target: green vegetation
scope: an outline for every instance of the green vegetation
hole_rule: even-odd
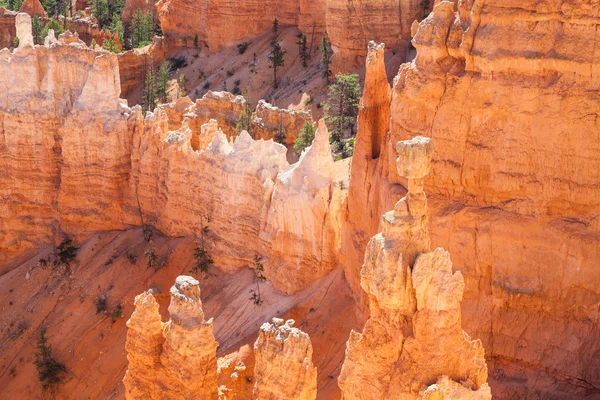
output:
[[[208,235],[210,231],[209,226],[210,220],[210,216],[207,214],[201,217],[200,242],[200,246],[195,247],[193,256],[195,260],[195,264],[190,272],[196,275],[200,271],[206,274],[211,266],[215,263],[206,248],[206,242]]]
[[[308,51],[307,44],[307,38],[304,34],[300,33],[297,36],[298,41],[296,43],[299,47],[299,56],[301,60],[303,67],[307,68],[308,64],[308,60],[310,59],[310,55]]]
[[[199,42],[198,34],[195,34],[193,42],[194,47],[197,48],[198,48]]]
[[[66,366],[55,359],[54,357],[52,348],[46,336],[47,328],[43,327],[40,331],[40,334],[37,343],[37,351],[36,351],[34,364],[36,367],[38,374],[38,378],[44,389],[50,389],[61,382],[63,373],[67,372]]]
[[[142,97],[142,110],[144,115],[149,111],[153,111],[157,104],[157,92],[156,88],[152,58],[150,58],[150,62],[145,77],[143,90]]]
[[[154,249],[149,249],[144,252],[144,256],[146,259],[148,268],[156,269],[157,265],[156,263],[157,263],[158,258]]]
[[[157,79],[156,77],[157,85],[157,92],[158,98],[161,103],[164,103],[168,102],[168,98],[169,78],[169,65],[168,61],[164,60],[161,63],[157,72]]]
[[[137,9],[132,17],[131,26],[131,41],[132,47],[137,48],[151,44],[154,33],[154,20],[151,11],[143,12],[139,9]]]
[[[32,34],[34,42],[34,44],[38,45],[42,45],[44,40],[45,39],[41,37],[42,29],[43,31],[43,26],[40,18],[36,16],[31,17],[32,23]]]
[[[97,314],[103,312],[107,309],[107,298],[106,294],[104,294],[96,299],[95,305],[96,307],[96,312]]]
[[[109,28],[110,32],[114,34],[116,32],[117,32],[119,40],[121,44],[121,46],[123,46],[125,42],[124,35],[124,28],[123,24],[121,20],[120,14],[114,14],[112,17],[111,22]]]
[[[328,33],[324,33],[322,40],[322,54],[321,65],[324,69],[323,70],[322,76],[326,79],[328,84],[332,73],[329,66],[330,66],[331,59],[333,52],[331,47],[331,43],[327,34]]]
[[[103,49],[106,50],[116,53],[118,53],[121,51],[120,50],[117,44],[114,39],[110,38],[104,40],[102,46]]]
[[[69,266],[71,262],[76,258],[76,253],[78,248],[72,245],[72,239],[64,239],[55,250],[55,254],[54,265],[55,267],[62,266]]]
[[[186,82],[187,80],[184,74],[182,72],[179,76],[178,81],[179,91],[180,97],[184,97],[187,95],[186,90]]]
[[[236,127],[236,131],[239,133],[245,130],[252,136],[253,127],[252,124],[252,111],[250,108],[248,93],[248,89],[244,88],[242,95],[246,100],[243,107],[242,111],[239,116],[237,122]]]
[[[305,121],[304,127],[298,136],[294,144],[294,148],[300,153],[306,148],[311,145],[315,137],[316,128],[311,121]]]
[[[4,0],[0,1],[0,6],[8,9],[14,11],[18,11],[20,8],[24,0]]]
[[[40,42],[43,42],[47,36],[50,29],[54,29],[55,37],[57,37],[65,31],[64,27],[63,26],[58,20],[54,19],[50,19],[41,31],[40,38]]]
[[[325,106],[326,115],[325,120],[331,134],[330,140],[334,154],[342,158],[346,158],[352,155],[354,141],[348,141],[355,137],[356,121],[358,113],[361,93],[357,74],[338,74],[334,83],[329,87],[328,100]]]
[[[248,48],[251,43],[247,42],[243,42],[243,43],[237,45],[238,52],[241,56],[242,55],[246,52]]]
[[[19,46],[20,40],[16,35],[15,38],[13,40],[13,47],[16,48]]]
[[[274,139],[277,143],[284,144],[284,142],[287,136],[285,129],[282,123],[280,122],[278,126],[278,130],[276,134],[274,135]]]
[[[263,301],[261,297],[260,287],[260,283],[266,281],[266,277],[264,275],[264,267],[261,261],[263,259],[258,255],[254,257],[254,270],[253,268],[254,276],[254,281],[256,284],[256,290],[249,290],[252,294],[251,299],[257,306],[261,305]]]
[[[269,63],[269,68],[272,68],[274,73],[273,77],[274,79],[274,88],[277,89],[278,88],[277,75],[277,67],[284,67],[284,57],[287,51],[283,50],[278,42],[279,37],[278,32],[278,22],[276,18],[273,23],[273,36],[270,42],[270,52],[268,57]]]

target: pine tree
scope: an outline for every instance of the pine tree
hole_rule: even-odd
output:
[[[197,48],[198,48],[199,42],[198,34],[195,34],[193,42],[194,47]]]
[[[273,34],[277,36],[278,35],[278,31],[279,23],[277,19],[276,18],[273,22],[272,29]]]
[[[90,0],[88,5],[91,9],[93,15],[96,19],[100,28],[102,29],[110,23],[109,15],[108,0]],[[60,0],[58,1],[64,1]]]
[[[41,45],[43,44],[43,39],[41,36],[43,28],[42,23],[40,18],[36,16],[35,16],[31,18],[32,22],[32,34],[34,42],[34,44]]]
[[[145,115],[148,111],[152,111],[155,109],[157,102],[157,96],[155,82],[153,66],[152,58],[150,58],[149,66],[146,74],[142,98],[142,109]]]
[[[110,25],[110,30],[114,35],[114,32],[117,32],[121,45],[124,45],[124,28],[119,14],[113,14]]]
[[[326,115],[325,120],[331,133],[331,141],[334,147],[341,147],[341,139],[352,138],[355,134],[356,118],[358,114],[361,93],[357,74],[337,74],[335,83],[330,86],[328,96],[328,100],[325,106]]]
[[[236,127],[236,131],[239,133],[245,130],[252,136],[253,131],[252,120],[252,112],[249,105],[248,88],[243,88],[242,95],[246,101],[244,103],[242,111],[239,116],[237,122]]]
[[[62,380],[62,373],[67,371],[65,365],[57,361],[54,357],[52,348],[48,341],[46,336],[47,328],[43,327],[40,332],[40,335],[37,342],[37,349],[34,363],[38,373],[38,378],[44,389],[49,388],[61,382]]]
[[[306,148],[312,145],[312,143],[315,137],[316,128],[311,121],[306,121],[301,132],[300,133],[294,144],[294,148],[300,153]]]
[[[134,48],[143,47],[151,43],[154,32],[154,22],[152,14],[150,11],[144,13],[141,9],[137,9],[132,17],[131,26],[131,43]]]
[[[308,64],[308,59],[310,58],[307,47],[307,39],[305,35],[301,33],[300,32],[297,36],[298,40],[296,43],[298,45],[299,49],[299,56],[301,60],[303,67],[307,68]]]
[[[161,63],[157,72],[157,94],[160,102],[165,103],[168,101],[167,94],[169,83],[169,62],[165,60],[161,62]]]
[[[284,57],[287,51],[282,50],[280,45],[278,42],[278,36],[276,33],[272,38],[270,44],[271,51],[268,57],[270,63],[269,67],[273,69],[274,73],[274,88],[276,89],[278,88],[277,77],[277,67],[284,67]],[[274,27],[275,32],[275,27],[277,20],[275,20]]]
[[[184,97],[187,95],[186,90],[186,78],[184,74],[182,72],[179,77],[178,82],[180,93],[180,97]]]
[[[321,64],[324,69],[322,75],[326,80],[329,84],[329,79],[332,74],[329,67],[331,58],[333,54],[331,47],[331,43],[326,32],[325,34],[324,32],[322,42],[322,57]]]

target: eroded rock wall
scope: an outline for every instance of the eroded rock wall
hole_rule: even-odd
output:
[[[70,39],[61,36],[57,43],[0,52],[0,70],[7,71],[0,80],[2,95],[0,102],[0,165],[2,169],[0,241],[3,260],[42,243],[61,241],[64,234],[83,238],[99,230],[124,229],[131,226],[150,225],[172,236],[198,236],[208,220],[210,232],[206,240],[215,263],[228,272],[250,264],[256,256],[270,257],[272,249],[261,242],[260,234],[269,219],[273,192],[279,184],[276,176],[288,168],[285,147],[272,141],[254,140],[246,133],[230,138],[218,128],[202,130],[204,118],[209,122],[210,108],[202,102],[211,102],[211,95],[198,101],[159,107],[144,118],[139,107],[129,108],[119,98],[120,90],[117,57],[109,52],[88,50],[79,40],[67,45],[63,42]],[[273,255],[279,266],[288,264],[296,268],[301,259],[319,260],[310,264],[319,270],[328,271],[337,266],[337,241],[331,243],[328,235],[302,239],[312,243],[295,256],[280,258],[278,254]],[[339,209],[341,198],[327,195],[320,202],[323,213],[305,216],[302,226],[322,226],[325,232],[337,231],[335,217],[322,224],[328,209]],[[273,268],[266,275],[278,289],[293,292],[302,289],[307,282],[317,278],[303,279],[290,286],[281,270]],[[238,118],[232,103],[215,100],[225,108],[215,110],[216,119]],[[301,181],[317,173],[304,164],[299,168],[305,176],[297,175]],[[192,143],[201,136],[205,147],[194,149]],[[169,116],[178,122],[178,129],[170,125]],[[317,168],[323,164],[316,159],[311,166]],[[331,155],[320,152],[326,163]],[[321,248],[330,249],[323,258]],[[302,188],[294,194],[303,198]]]
[[[402,66],[394,82],[389,126],[375,166],[366,179],[353,176],[350,186],[364,189],[363,200],[376,198],[383,188],[390,196],[381,196],[379,202],[371,202],[366,222],[364,213],[348,208],[348,220],[358,228],[351,235],[358,255],[379,222],[372,217],[390,208],[406,189],[406,181],[396,173],[393,143],[419,135],[432,137],[436,143],[431,176],[424,181],[432,202],[432,244],[450,249],[455,267],[465,275],[465,297],[462,304],[464,329],[482,340],[490,359],[490,382],[496,398],[539,396],[565,399],[580,396],[598,395],[598,316],[594,306],[600,297],[600,284],[596,272],[599,199],[596,173],[600,159],[599,124],[596,116],[599,59],[598,13],[588,2],[520,2],[509,5],[495,1],[448,2],[441,1],[427,19],[412,28],[417,59]],[[377,118],[377,114],[360,123],[354,162],[362,162],[374,153],[361,136]],[[358,287],[359,260],[349,258],[344,263],[353,287]],[[383,103],[388,96],[365,87],[365,91]]]

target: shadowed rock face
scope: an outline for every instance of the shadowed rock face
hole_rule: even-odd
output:
[[[588,133],[600,131],[595,116],[600,60],[592,49],[600,43],[596,33],[599,17],[585,2],[527,2],[509,7],[498,1],[442,2],[420,23],[413,26],[416,60],[402,66],[394,82],[392,100],[388,100],[386,86],[365,85],[365,100],[390,106],[361,111],[354,162],[369,166],[367,173],[354,172],[349,190],[358,194],[348,201],[347,220],[352,230],[344,233],[344,264],[350,282],[365,309],[367,302],[359,289],[360,256],[370,237],[382,228],[378,216],[393,206],[406,190],[407,182],[396,172],[395,142],[421,135],[435,139],[431,175],[423,181],[431,207],[431,240],[433,247],[442,246],[450,250],[455,268],[464,274],[463,328],[481,339],[489,356],[490,382],[496,398],[539,396],[565,399],[597,395],[600,381],[595,354],[599,352],[596,309],[600,288],[596,274],[599,199],[595,173],[600,162],[598,137]],[[387,133],[376,160],[370,144],[382,130]],[[392,116],[384,128],[373,130],[384,113]],[[367,63],[367,77],[378,69]],[[367,204],[366,211],[352,205]]]
[[[129,365],[124,381],[127,399],[179,399],[184,398],[217,399],[217,365],[216,350],[218,346],[213,334],[213,320],[205,321],[200,298],[199,281],[187,276],[179,276],[170,291],[171,301],[169,306],[170,320],[162,325],[158,308],[158,304],[150,291],[137,296],[135,300],[136,309],[127,323],[128,329],[127,346]]]
[[[261,400],[315,400],[317,395],[317,372],[315,367],[312,363],[312,354],[313,350],[309,336],[297,328],[293,327],[294,320],[284,321],[278,318],[274,318],[272,323],[264,323],[260,329],[259,336],[254,345],[254,350],[256,359],[254,372],[255,382],[253,398]]]

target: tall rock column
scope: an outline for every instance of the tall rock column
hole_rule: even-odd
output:
[[[294,320],[284,321],[278,318],[273,318],[272,323],[264,323],[261,327],[258,338],[254,345],[255,359],[255,382],[253,399],[262,400],[316,400],[317,384],[317,371],[312,362],[312,344],[308,335],[297,328],[293,328]]]
[[[171,301],[169,308],[171,319],[162,325],[158,308],[158,304],[150,291],[137,296],[135,302],[135,310],[127,324],[128,330],[126,349],[128,353],[129,367],[124,379],[126,399],[214,399],[218,398],[216,349],[218,345],[213,334],[213,319],[205,321],[200,298],[199,281],[187,276],[179,276],[170,291]]]
[[[16,15],[16,34],[19,40],[18,50],[28,46],[34,47],[34,43],[32,33],[32,26],[31,17],[25,13],[21,12]]]
[[[361,286],[368,296],[371,315],[362,333],[351,332],[347,345],[346,358],[338,380],[344,399],[441,399],[453,397],[486,399],[492,397],[487,382],[487,368],[484,357],[484,350],[479,340],[472,340],[462,331],[460,308],[464,284],[460,272],[452,273],[452,265],[448,253],[441,249],[430,252],[430,244],[427,199],[423,189],[423,178],[430,172],[433,147],[430,139],[416,136],[413,140],[399,142],[396,149],[399,155],[396,166],[399,174],[409,179],[409,193],[395,205],[395,209],[384,214],[382,220],[382,232],[374,236],[367,246],[361,274]]]

